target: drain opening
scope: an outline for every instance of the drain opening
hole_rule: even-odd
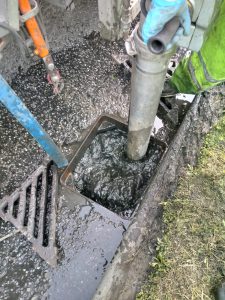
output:
[[[37,179],[36,194],[35,212],[34,225],[34,229],[33,234],[35,238],[38,238],[39,223],[40,215],[40,205],[42,193],[42,180],[43,176],[44,175],[40,174]]]
[[[6,204],[3,208],[3,212],[5,215],[8,211],[8,204]]]
[[[42,246],[47,247],[49,244],[49,240],[51,221],[52,202],[52,192],[53,174],[53,163],[50,163],[47,168],[47,189],[45,205],[44,211],[43,226],[43,239]]]
[[[18,217],[19,208],[20,198],[17,198],[14,203],[13,206],[13,210],[12,214],[15,219]]]
[[[28,225],[29,213],[30,202],[31,194],[31,185],[29,185],[26,190],[25,203],[25,209],[24,220],[23,225],[26,227]]]
[[[146,157],[139,161],[135,162],[129,160],[126,156],[127,134],[123,131],[110,127],[110,131],[101,131],[97,134],[79,162],[76,166],[73,173],[75,186],[80,193],[125,218],[129,219],[137,205],[148,184],[149,180],[155,171],[165,149],[165,145],[151,138],[150,145]]]

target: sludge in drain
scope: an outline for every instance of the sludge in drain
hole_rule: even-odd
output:
[[[103,132],[97,134],[85,152],[81,160],[77,163],[73,173],[74,183],[78,191],[82,194],[121,216],[129,219],[148,184],[149,180],[154,173],[165,149],[165,145],[151,137],[150,145],[146,157],[139,161],[131,161],[126,156],[127,133],[116,128]]]

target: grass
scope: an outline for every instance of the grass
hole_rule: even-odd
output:
[[[225,279],[225,116],[205,139],[198,165],[196,168],[187,168],[185,177],[181,178],[179,186],[173,200],[169,200],[163,204],[164,211],[163,216],[164,228],[162,240],[158,240],[157,253],[155,260],[151,265],[152,271],[147,283],[137,297],[138,300],[157,299],[169,300],[184,299],[192,300],[203,299],[214,299],[215,290]]]

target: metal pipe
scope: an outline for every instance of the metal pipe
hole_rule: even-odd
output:
[[[176,50],[176,46],[167,52],[164,52],[166,47],[174,35],[180,25],[179,18],[176,17],[169,21],[161,32],[149,41],[148,46],[144,44],[141,38],[141,31],[148,11],[151,5],[151,1],[141,0],[141,14],[139,28],[133,33],[133,41],[135,46],[132,50],[136,55],[133,61],[131,91],[131,100],[128,129],[128,137],[127,156],[133,160],[139,160],[146,154],[150,139],[151,132],[153,127],[166,75],[168,64],[171,57]],[[190,13],[193,14],[193,0],[189,0],[188,2]]]
[[[53,160],[57,165],[60,168],[67,166],[68,162],[66,158],[57,145],[53,141],[51,138],[44,130],[21,100],[15,93],[0,74],[0,102],[2,102],[11,113],[27,130],[36,140],[39,144],[47,153]]]
[[[166,24],[161,32],[154,36],[155,37],[150,38],[147,44],[150,51],[155,54],[160,54],[166,51],[166,49],[169,43],[170,43],[180,26],[180,21],[179,17],[174,17],[167,23]]]
[[[137,53],[133,61],[131,89],[131,99],[128,130],[128,139],[127,154],[130,159],[135,160],[139,160],[146,154],[149,143],[150,137],[157,111],[160,99],[160,97],[163,87],[168,65],[170,59],[176,48],[171,49],[171,50],[160,55],[157,55],[150,52],[146,44],[141,39],[137,30],[134,34],[134,41]]]
[[[141,11],[144,17],[148,16],[147,15],[150,4],[150,2],[149,2],[146,4],[146,0],[141,0],[140,3]],[[148,5],[148,9],[147,10],[146,6],[147,4]]]

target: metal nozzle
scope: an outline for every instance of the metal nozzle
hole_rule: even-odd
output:
[[[147,44],[150,51],[155,54],[161,54],[166,51],[168,45],[172,40],[177,31],[180,26],[180,21],[178,17],[175,17],[169,21],[164,27],[162,31],[155,36],[149,39],[148,43]]]

